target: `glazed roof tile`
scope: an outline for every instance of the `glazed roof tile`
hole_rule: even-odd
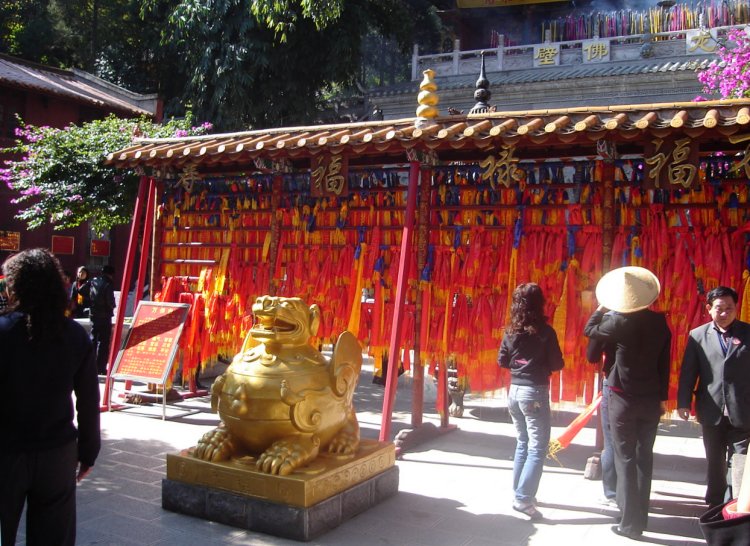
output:
[[[317,126],[293,127],[170,139],[137,139],[132,146],[108,155],[108,163],[123,167],[146,166],[157,168],[180,168],[186,164],[217,165],[252,165],[256,160],[309,159],[326,149],[329,153],[346,153],[353,157],[383,155],[391,157],[412,148],[424,151],[468,151],[495,149],[505,143],[525,142],[538,146],[549,146],[578,140],[591,147],[594,141],[602,139],[643,142],[655,136],[664,137],[668,133],[681,137],[687,134],[693,138],[710,137],[720,142],[731,141],[731,135],[750,126],[750,99],[604,106],[496,112],[477,114],[443,116],[422,124],[415,118]]]

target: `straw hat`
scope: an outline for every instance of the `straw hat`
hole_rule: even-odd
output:
[[[635,266],[628,266],[611,270],[600,279],[596,287],[596,296],[599,303],[608,309],[622,313],[632,313],[646,308],[656,300],[660,292],[660,284],[658,279],[650,270]]]

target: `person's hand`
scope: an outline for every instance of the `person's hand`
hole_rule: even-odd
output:
[[[84,464],[80,462],[79,468],[77,474],[76,481],[80,483],[91,471],[92,467]]]
[[[601,312],[605,313],[609,310],[607,308],[600,304],[599,304],[596,310]]]
[[[688,420],[690,416],[690,412],[689,408],[678,408],[677,410],[679,417],[686,421]]]
[[[660,401],[660,414],[663,415],[667,412],[667,408],[666,401]]]

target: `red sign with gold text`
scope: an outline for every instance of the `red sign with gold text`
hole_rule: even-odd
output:
[[[116,378],[139,380],[164,385],[167,380],[176,354],[178,341],[189,310],[189,304],[152,302],[142,301],[138,306],[124,347],[119,353],[111,375]]]
[[[103,256],[105,257],[110,255],[110,240],[92,240],[90,247],[90,256]]]

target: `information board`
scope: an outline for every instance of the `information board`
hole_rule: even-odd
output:
[[[131,379],[163,385],[167,382],[177,349],[179,339],[188,314],[189,305],[181,303],[169,303],[141,301],[137,308],[123,348],[119,353],[113,368],[112,377],[119,379]]]

